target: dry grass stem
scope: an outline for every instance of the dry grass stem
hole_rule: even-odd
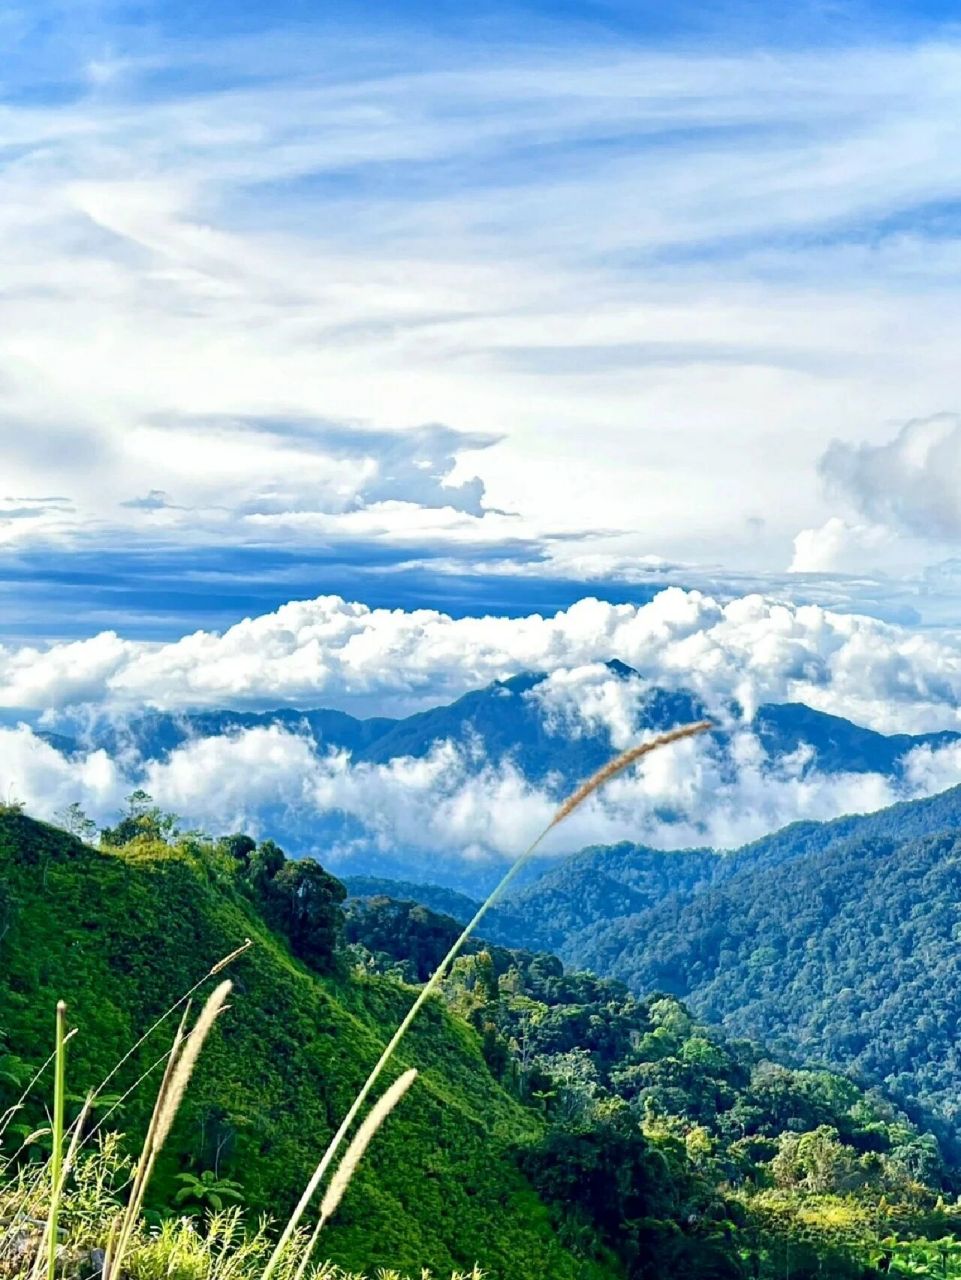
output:
[[[169,1133],[205,1040],[221,1012],[233,984],[228,980],[220,984],[209,997],[189,1035],[184,1036],[184,1028],[189,1011],[189,1005],[182,1018],[159,1090],[116,1244],[110,1275],[120,1273],[120,1265],[127,1250],[140,1212],[145,1192],[157,1158]],[[102,1280],[110,1280],[105,1267]]]
[[[199,988],[211,977],[216,975],[242,955],[253,945],[253,941],[248,937],[243,944],[213,964],[205,974],[152,1024],[127,1051],[114,1066],[94,1092],[98,1096],[139,1048],[169,1017],[190,1000]]]
[[[666,745],[707,732],[712,728],[712,722],[706,720],[682,726],[661,734],[646,742],[628,749],[609,762],[579,786],[559,808],[550,825],[555,826],[571,814],[594,793],[646,755]]]
[[[349,1145],[331,1181],[322,1201],[319,1219],[306,1245],[293,1279],[302,1280],[318,1238],[325,1224],[335,1213],[368,1146],[384,1122],[406,1093],[417,1077],[417,1069],[410,1069],[401,1075],[385,1092],[368,1114]]]

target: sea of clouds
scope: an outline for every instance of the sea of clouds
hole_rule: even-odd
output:
[[[338,706],[358,714],[404,715],[523,670],[547,671],[550,678],[531,691],[549,732],[570,737],[606,729],[615,748],[634,740],[638,703],[651,685],[693,689],[734,735],[725,751],[709,738],[675,745],[613,784],[557,831],[547,851],[555,854],[591,843],[629,839],[663,847],[734,846],[798,818],[827,818],[940,791],[961,779],[961,747],[917,748],[906,758],[900,779],[869,773],[824,774],[803,750],[772,762],[746,722],[761,703],[799,701],[885,732],[961,728],[961,637],[953,633],[917,631],[863,618],[751,596],[723,604],[697,591],[670,588],[642,607],[587,599],[552,617],[454,619],[432,611],[373,610],[332,596],[294,603],[216,634],[202,631],[168,644],[135,643],[108,632],[81,642],[0,650],[0,705],[39,712],[54,731],[66,715],[74,726],[86,715],[123,717],[149,706],[175,711],[198,707]],[[0,790],[39,816],[51,817],[76,800],[100,823],[112,820],[133,785],[142,785],[165,807],[211,832],[246,829],[345,866],[360,849],[366,858],[409,848],[438,859],[508,857],[538,832],[556,807],[557,787],[528,781],[510,759],[490,759],[478,742],[438,741],[425,758],[399,757],[378,765],[319,747],[308,735],[271,725],[191,740],[160,761],[89,747],[67,753],[43,737],[37,721],[0,728]],[[639,671],[638,680],[621,680],[602,665],[615,656]],[[743,707],[744,719],[732,718],[732,699]]]

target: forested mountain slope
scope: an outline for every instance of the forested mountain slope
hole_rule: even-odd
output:
[[[892,815],[891,833],[852,838],[779,864],[746,867],[728,879],[690,898],[677,895],[642,913],[580,935],[575,948],[601,971],[622,977],[635,991],[664,990],[688,1000],[698,1013],[738,1033],[761,1038],[788,1053],[854,1069],[866,1080],[882,1084],[915,1115],[935,1116],[940,1134],[961,1152],[961,830],[919,838],[897,836],[899,815]]]
[[[767,1044],[789,1059],[813,1060],[852,1070],[868,1082],[882,1085],[915,1116],[932,1124],[957,1157],[961,1145],[961,787],[941,795],[827,823],[799,823],[731,854],[654,851],[629,844],[585,850],[510,896],[494,942],[555,949],[569,963],[624,980],[639,996],[658,989],[688,1001],[698,1015]]]
[[[214,963],[249,937],[256,943],[234,966],[232,1006],[206,1046],[154,1185],[156,1195],[170,1194],[173,1176],[182,1168],[211,1169],[241,1179],[248,1209],[287,1212],[370,1066],[411,1001],[410,988],[345,967],[337,951],[341,886],[313,863],[289,863],[271,842],[182,840],[165,842],[154,834],[98,851],[8,808],[0,813],[0,1026],[6,1048],[0,1111],[12,1101],[18,1061],[26,1074],[51,1051],[54,1002],[65,999],[78,1034],[70,1044],[69,1087],[76,1096],[103,1078],[130,1044]],[[374,1146],[325,1241],[328,1254],[353,1269],[397,1266],[418,1274],[425,1264],[442,1272],[480,1260],[500,1280],[613,1275],[612,1264],[576,1261],[556,1236],[547,1210],[512,1152],[537,1138],[543,1123],[493,1080],[476,1032],[435,1003],[426,1008],[400,1055],[403,1065],[417,1064],[422,1075]],[[171,1026],[134,1056],[114,1085],[119,1094],[158,1057],[174,1032]],[[149,1084],[135,1093],[118,1117],[125,1130],[140,1131],[151,1099]]]
[[[901,1274],[959,1274],[950,1262],[960,1251],[944,1234],[961,1228],[958,1204],[948,1204],[958,1173],[943,1165],[935,1137],[915,1127],[877,1091],[866,1092],[838,1073],[779,1065],[755,1045],[699,1023],[672,997],[635,998],[618,982],[566,971],[555,956],[474,943],[443,985],[448,1003],[481,1031],[490,1068],[519,1096],[542,1101],[553,1123],[541,1141],[527,1152],[527,1166],[542,1191],[565,1204],[567,1218],[605,1239],[637,1274],[790,1278],[797,1280]],[[347,939],[367,967],[408,980],[427,974],[458,933],[457,923],[420,905],[376,895],[347,902]],[[677,1221],[694,1234],[678,1252]],[[669,1184],[651,1177],[656,1168],[672,1170]],[[942,1244],[918,1240],[932,1230]],[[914,1236],[914,1243],[895,1244],[899,1235]]]
[[[901,803],[873,813],[847,816],[828,822],[798,822],[730,853],[718,853],[708,849],[658,850],[628,843],[587,848],[545,871],[540,877],[510,894],[504,905],[504,930],[498,940],[514,941],[518,945],[543,945],[557,951],[567,962],[610,973],[622,948],[630,944],[641,925],[636,917],[671,900],[686,901],[733,878],[742,886],[751,875],[792,862],[855,839],[908,839],[961,828],[961,785],[929,798]]]

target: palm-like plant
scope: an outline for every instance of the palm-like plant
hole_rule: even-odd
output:
[[[219,1177],[213,1170],[206,1170],[198,1174],[188,1171],[177,1175],[177,1180],[182,1184],[174,1196],[175,1204],[186,1207],[187,1214],[201,1214],[207,1211],[221,1213],[228,1203],[236,1204],[242,1201],[243,1193],[241,1184],[229,1178]]]

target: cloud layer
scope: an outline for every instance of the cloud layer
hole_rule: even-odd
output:
[[[74,643],[0,648],[0,707],[55,713],[87,704],[111,709],[222,707],[334,706],[360,714],[401,714],[451,700],[468,690],[525,670],[550,672],[619,658],[654,684],[694,689],[713,708],[735,697],[749,713],[762,702],[800,701],[883,731],[919,731],[961,725],[961,636],[953,632],[928,632],[752,595],[723,603],[701,592],[669,588],[644,605],[611,604],[588,598],[552,616],[454,618],[435,611],[374,609],[333,596],[289,603],[274,612],[247,619],[221,633],[198,631],[172,643],[152,644],[127,640],[111,631]]]
[[[33,815],[53,819],[76,800],[102,824],[113,820],[126,793],[139,784],[188,823],[215,833],[239,830],[275,837],[296,853],[312,852],[335,867],[396,870],[404,865],[439,879],[459,879],[466,868],[515,857],[547,823],[558,805],[556,793],[528,783],[508,761],[493,765],[469,749],[439,741],[426,759],[398,758],[382,765],[353,764],[345,753],[322,754],[307,738],[275,727],[251,729],[223,737],[200,738],[173,752],[165,762],[113,761],[102,750],[67,759],[26,727],[0,730],[0,786],[5,798],[22,800]],[[588,844],[630,840],[661,847],[736,846],[797,819],[822,819],[880,808],[896,800],[931,794],[959,780],[959,749],[918,750],[909,757],[902,784],[877,773],[828,775],[810,769],[802,754],[771,764],[754,735],[743,731],[734,743],[734,773],[708,741],[682,744],[651,757],[639,772],[616,781],[563,824],[544,847],[545,856],[571,852]]]
[[[956,31],[925,39],[798,40],[757,53],[654,46],[629,25],[618,36],[545,18],[514,41],[498,24],[426,34],[370,17],[363,30],[303,20],[296,41],[282,31],[241,33],[170,34],[102,12],[97,37],[48,44],[43,1],[8,34],[27,93],[6,97],[0,143],[13,159],[0,178],[0,459],[0,560],[52,544],[61,563],[93,549],[228,547],[362,545],[373,561],[384,546],[449,557],[465,574],[479,574],[478,552],[559,573],[585,564],[602,576],[661,560],[764,573],[782,571],[797,530],[820,530],[836,512],[818,491],[817,458],[838,437],[827,467],[876,522],[957,538],[950,439],[930,449],[931,487],[884,488],[917,443],[917,432],[892,446],[888,424],[954,405],[958,331],[957,125],[961,53]],[[847,566],[829,532],[794,565],[809,572]],[[56,606],[50,599],[35,634],[57,633]],[[877,567],[888,552],[860,538],[858,554]],[[171,592],[161,583],[140,609],[148,618]]]

